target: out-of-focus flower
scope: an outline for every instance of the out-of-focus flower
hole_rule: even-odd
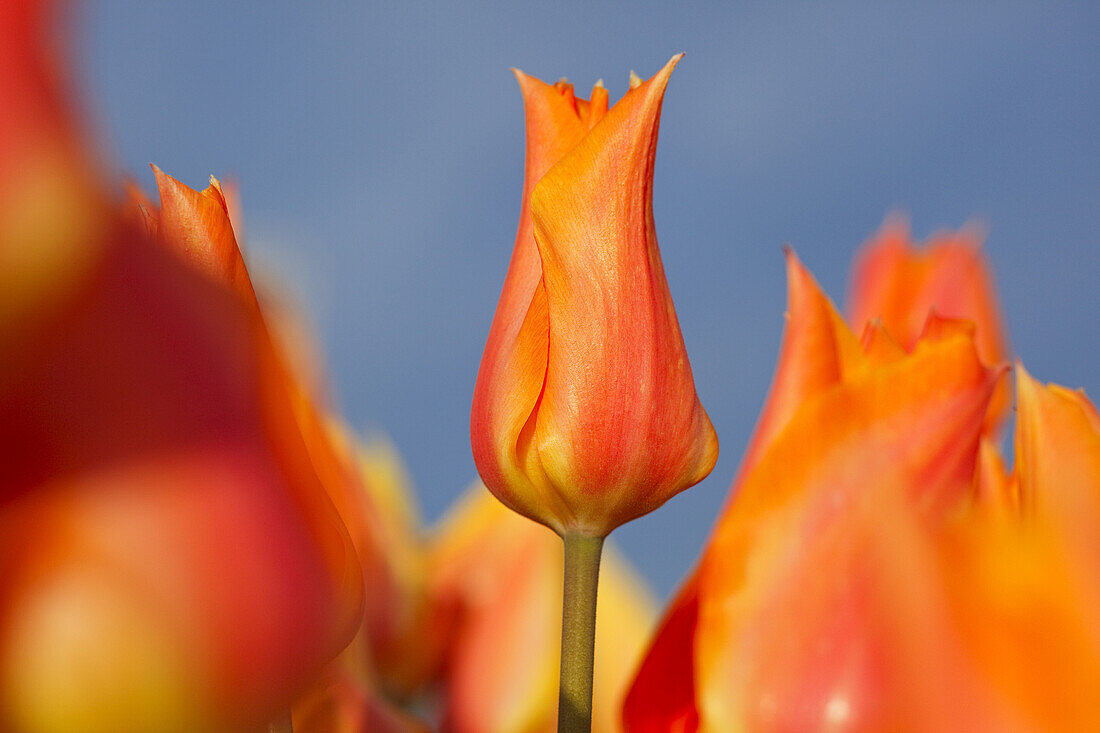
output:
[[[357,513],[360,519],[348,525],[356,527],[353,537],[362,565],[366,597],[363,628],[348,653],[364,664],[376,687],[401,700],[414,696],[438,675],[445,641],[442,637],[447,627],[436,618],[436,608],[429,594],[428,553],[408,476],[396,451],[388,441],[378,436],[361,445],[348,430],[338,430],[338,450],[350,451],[361,476],[362,492],[357,506],[339,508],[342,515]]]
[[[397,697],[410,696],[437,671],[440,644],[427,644],[435,632],[426,618],[430,612],[426,587],[426,554],[419,533],[419,523],[407,478],[394,449],[379,439],[365,446],[346,428],[327,416],[320,401],[323,385],[316,383],[317,356],[305,353],[300,339],[277,338],[281,335],[300,333],[301,328],[285,323],[287,315],[275,310],[276,321],[266,304],[262,309],[234,235],[228,200],[216,178],[203,192],[195,191],[154,167],[161,198],[159,210],[132,192],[131,203],[139,208],[143,222],[161,243],[184,256],[204,272],[229,285],[255,313],[281,354],[277,374],[293,398],[296,419],[325,487],[348,528],[361,565],[366,596],[363,627],[348,656],[369,667],[373,682]],[[295,367],[304,363],[313,366],[304,370]]]
[[[923,329],[929,312],[935,312],[942,316],[969,320],[975,325],[975,344],[984,363],[992,365],[1004,363],[1009,356],[991,273],[981,249],[983,234],[976,226],[934,235],[919,250],[912,242],[907,221],[897,216],[888,219],[880,230],[864,247],[855,264],[849,298],[849,321],[856,329],[878,318],[891,335],[906,349],[912,348]],[[1007,380],[999,385],[989,412],[986,429],[995,429],[1003,420],[1008,408],[1010,387]]]
[[[652,212],[652,176],[661,104],[668,78],[679,57],[675,57],[648,82],[633,78],[630,91],[609,111],[607,91],[598,83],[589,102],[575,97],[570,84],[548,85],[517,71],[526,106],[528,143],[523,203],[516,243],[479,372],[471,417],[472,444],[477,467],[488,488],[509,507],[559,532],[603,536],[622,523],[646,513],[707,475],[717,459],[716,435],[698,399],[658,251]]]
[[[294,733],[426,733],[430,730],[426,724],[397,709],[374,691],[370,684],[365,684],[342,664],[336,662],[323,672],[311,688],[294,703],[292,719]]]
[[[880,322],[871,323],[859,342],[794,258],[789,264],[789,321],[775,382],[730,501],[695,573],[669,612],[624,706],[628,730],[1081,730],[1095,727],[1098,653],[1095,543],[1100,475],[1086,465],[1100,460],[1093,412],[1081,396],[1055,388],[1063,411],[1046,410],[1046,424],[1060,424],[1036,447],[1039,420],[1027,414],[1036,390],[1023,374],[1020,388],[1019,477],[1010,476],[981,430],[999,373],[982,365],[969,324],[932,315],[908,354]],[[1026,498],[1038,492],[1051,507],[1077,505],[1076,530],[1037,519]],[[1036,455],[1067,470],[1045,489],[1027,473]]]
[[[554,731],[556,726],[563,559],[561,542],[552,532],[511,512],[478,485],[472,488],[439,529],[434,550],[435,596],[453,610],[453,628],[445,681],[445,728],[456,732]],[[654,601],[642,582],[615,549],[609,548],[601,565],[595,660],[593,731],[608,732],[620,730],[621,701],[655,619]]]
[[[176,248],[155,246],[145,224],[117,211],[97,186],[60,92],[50,47],[48,4],[6,3],[0,15],[0,105],[6,110],[0,156],[0,255],[3,259],[0,293],[0,459],[5,467],[0,482],[0,728],[13,731],[250,730],[267,723],[348,641],[361,620],[362,580],[351,539],[326,493],[334,489],[300,418],[302,397],[293,387],[254,304],[241,297],[247,277],[242,269],[229,271],[229,288],[182,261]],[[231,254],[232,227],[216,228],[200,200],[198,221],[183,220],[184,239],[198,251]],[[158,237],[170,235],[180,206],[168,205],[159,212]]]
[[[46,316],[95,263],[101,252],[106,201],[96,186],[92,163],[83,146],[79,131],[72,123],[68,100],[63,94],[64,76],[55,37],[51,34],[54,8],[50,2],[6,2],[0,9],[0,102],[5,110],[0,117],[0,334],[33,326],[37,319]]]
[[[788,301],[786,327],[775,376],[763,409],[730,492],[731,498],[737,496],[745,476],[751,473],[768,447],[783,430],[804,400],[833,388],[863,360],[859,341],[845,325],[842,318],[791,252],[787,254]],[[626,702],[625,717],[630,731],[696,730],[698,726],[695,677],[696,633],[699,605],[699,569],[695,570],[669,606],[643,662]],[[705,551],[703,563],[710,553]]]
[[[1036,382],[1019,364],[1016,370],[1017,420],[1015,442],[1016,467],[1013,475],[1005,475],[998,462],[986,458],[980,483],[999,487],[982,493],[973,511],[953,527],[951,537],[939,547],[940,572],[948,579],[947,595],[959,627],[959,642],[973,662],[966,679],[978,681],[989,712],[973,729],[1076,731],[1100,729],[1100,679],[1095,672],[1100,668],[1100,422],[1095,408],[1082,392]],[[986,721],[1008,721],[996,727]]]

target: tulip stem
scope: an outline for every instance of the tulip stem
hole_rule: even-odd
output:
[[[564,538],[564,582],[558,715],[558,733],[591,733],[593,674],[597,589],[603,538],[568,533]]]

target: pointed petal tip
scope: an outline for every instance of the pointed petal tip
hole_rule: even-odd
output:
[[[807,269],[790,243],[782,245],[782,250],[788,275],[797,274],[804,276],[809,274]]]
[[[508,67],[516,79],[520,87],[522,93],[526,94],[526,90],[534,78],[527,74],[517,67]]]
[[[1032,392],[1039,386],[1037,381],[1024,366],[1021,360],[1018,358],[1012,361],[1013,372],[1016,378],[1017,396],[1017,402],[1025,392]]]

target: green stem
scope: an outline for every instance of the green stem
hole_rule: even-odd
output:
[[[597,591],[600,560],[604,538],[574,534],[564,535],[564,583],[558,716],[558,733],[591,733],[594,646]]]

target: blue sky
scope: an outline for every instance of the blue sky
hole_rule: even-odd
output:
[[[584,93],[602,77],[615,100],[625,89],[629,70],[651,76],[674,52],[687,52],[668,86],[657,156],[654,205],[659,242],[699,390],[723,444],[713,477],[613,535],[662,595],[670,591],[693,563],[721,504],[769,384],[782,328],[784,301],[782,245],[790,242],[833,298],[842,303],[852,254],[892,210],[909,213],[916,236],[982,221],[1013,346],[1035,377],[1100,393],[1100,80],[1100,5],[1059,3],[589,3],[152,3],[91,1],[80,12],[78,62],[88,104],[120,167],[151,189],[148,161],[199,188],[211,173],[240,180],[250,262],[292,284],[309,308],[325,346],[340,406],[356,428],[386,430],[408,461],[426,518],[436,519],[475,476],[468,438],[469,404],[480,357],[513,242],[522,184],[524,112],[510,66],[549,80],[567,76]]]

